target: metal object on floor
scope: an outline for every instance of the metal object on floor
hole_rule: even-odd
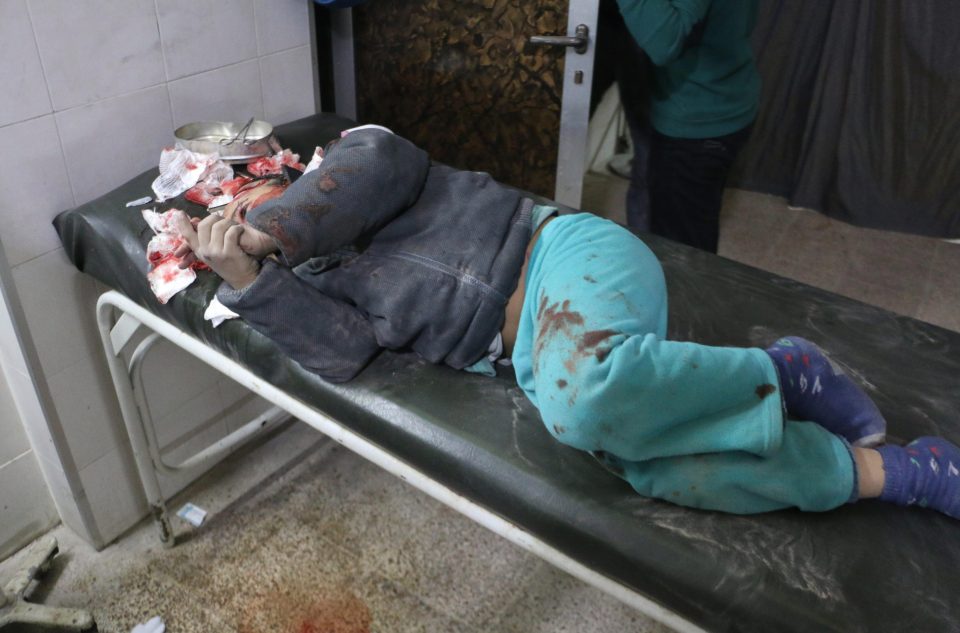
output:
[[[49,569],[52,559],[59,552],[57,540],[51,536],[46,536],[34,543],[16,574],[0,591],[0,631],[9,625],[19,625],[32,631],[37,629],[56,631],[96,631],[96,626],[93,616],[85,610],[45,606],[26,602],[25,595],[28,588],[37,577]]]

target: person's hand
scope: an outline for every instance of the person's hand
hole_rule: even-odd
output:
[[[240,240],[247,227],[216,215],[211,215],[200,222],[195,229],[186,218],[179,218],[177,227],[189,248],[196,257],[207,265],[234,289],[245,288],[256,280],[260,267],[258,260],[244,252],[240,245]]]
[[[239,240],[240,248],[246,253],[259,260],[280,250],[275,241],[267,234],[248,225],[244,225],[244,229]],[[180,259],[178,266],[182,269],[190,267],[197,259],[188,241],[184,241],[174,252],[174,255]],[[191,223],[195,230],[201,220],[197,218],[191,218]]]
[[[193,252],[188,242],[185,239],[174,251],[174,256],[179,259],[178,268],[183,269],[188,268],[198,261],[196,256]],[[200,218],[188,217],[192,227],[195,229],[201,220]],[[183,233],[181,229],[181,235]]]
[[[262,259],[268,255],[277,252],[279,249],[275,241],[268,234],[254,228],[248,224],[243,225],[244,230],[240,237],[239,244],[241,249],[246,253],[258,259]]]

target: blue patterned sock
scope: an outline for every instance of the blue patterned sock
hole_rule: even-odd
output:
[[[960,448],[944,439],[937,437],[921,437],[904,447],[888,445],[879,447],[885,473],[885,483],[879,499],[903,506],[916,505],[937,510],[954,518],[960,517]]]
[[[885,439],[886,423],[881,413],[869,396],[855,383],[818,347],[805,339],[797,337],[785,337],[766,350],[772,359],[778,372],[787,413],[797,419],[816,422],[828,430],[843,437],[853,445],[866,447],[880,445]]]

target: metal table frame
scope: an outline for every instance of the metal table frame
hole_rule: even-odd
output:
[[[215,463],[240,444],[253,438],[290,416],[297,418],[339,443],[437,500],[524,549],[657,621],[681,632],[703,632],[701,628],[631,589],[593,570],[540,540],[522,528],[451,490],[307,404],[255,375],[249,370],[116,291],[111,290],[100,296],[97,305],[97,319],[103,346],[143,489],[151,508],[163,544],[171,548],[176,542],[157,475]],[[161,337],[275,405],[270,410],[178,464],[168,464],[163,460],[143,387],[142,369],[144,356]],[[150,332],[134,347],[128,363],[122,353],[142,329]]]

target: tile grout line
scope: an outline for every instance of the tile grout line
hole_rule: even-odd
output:
[[[170,116],[171,130],[176,130],[176,115],[174,109],[172,95],[169,87],[170,81],[170,73],[164,43],[164,39],[159,16],[159,0],[154,0],[153,4],[154,8],[154,16],[156,25],[164,76],[164,80],[163,85],[165,90],[170,111]]]
[[[4,463],[0,464],[0,471],[7,467],[11,465],[27,455],[33,452],[32,449],[27,449],[22,453],[16,456]]]
[[[52,119],[57,138],[57,142],[60,152],[60,156],[73,204],[75,207],[78,198],[67,160],[60,128],[60,123],[57,118],[58,111],[54,102],[47,77],[47,71],[36,30],[36,28],[29,2],[25,1],[25,6],[29,23],[42,73],[44,85],[48,98],[48,103],[51,110],[47,113]]]
[[[38,58],[43,76],[44,85],[48,98],[48,103],[50,108],[51,115],[57,111],[55,107],[47,78],[47,72],[42,53],[40,49],[39,40],[37,36],[36,29],[30,6],[30,2],[24,0],[24,4],[31,29],[31,33],[37,53]]]
[[[267,119],[264,96],[266,92],[263,79],[263,59],[264,57],[260,34],[260,26],[258,16],[257,3],[255,2],[250,6],[253,13],[254,37],[256,44],[256,56],[257,64],[258,82],[260,89],[259,95],[260,109],[260,118]]]

